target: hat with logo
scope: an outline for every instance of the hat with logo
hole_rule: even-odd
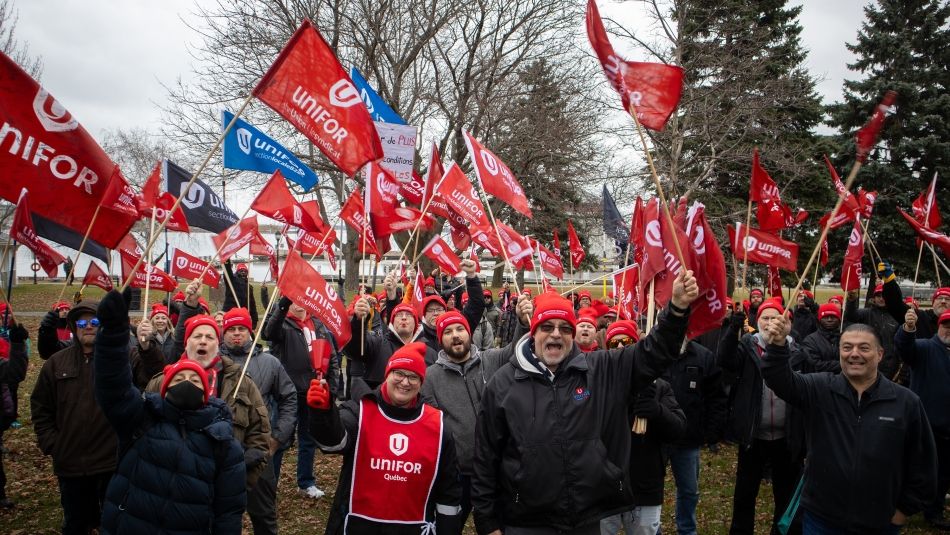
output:
[[[189,318],[185,323],[185,340],[188,339],[196,328],[203,325],[209,326],[213,328],[217,339],[220,339],[219,327],[214,318],[206,314],[199,314]]]
[[[764,293],[761,289],[755,288],[750,291],[750,297],[757,295],[760,297],[764,297]]]
[[[947,322],[950,322],[950,310],[943,312],[940,316],[938,320],[938,325],[941,325]]]
[[[757,313],[756,320],[760,318],[763,312],[768,309],[772,309],[778,311],[779,314],[784,314],[785,311],[784,308],[780,302],[774,299],[769,299],[762,302],[759,306]]]
[[[882,294],[883,292],[883,284],[877,284],[874,289],[872,295]]]
[[[205,404],[209,401],[210,387],[208,373],[199,363],[185,356],[175,363],[170,365],[166,365],[163,370],[163,378],[160,387],[160,395],[164,398],[170,383],[176,374],[183,371],[193,371],[201,378],[204,395],[203,400]]]
[[[402,312],[406,312],[410,314],[414,322],[414,326],[417,327],[418,325],[418,317],[415,309],[411,304],[407,303],[400,303],[399,305],[395,306],[391,312],[390,320],[394,319],[396,315]]]
[[[392,370],[400,369],[412,372],[416,374],[424,381],[426,373],[426,365],[424,357],[428,346],[422,342],[413,342],[400,347],[389,359],[385,371],[385,376],[388,376]]]
[[[588,323],[596,327],[597,323],[597,318],[601,315],[592,307],[584,307],[578,310],[577,314],[578,320],[577,318],[576,324],[584,323]]]
[[[425,314],[430,304],[434,303],[440,305],[443,309],[447,307],[445,302],[440,296],[436,295],[431,295],[423,298],[422,304],[423,314]]]
[[[534,310],[530,324],[530,333],[534,335],[538,327],[543,323],[550,320],[559,319],[569,323],[572,329],[576,329],[577,320],[575,316],[572,302],[565,298],[554,292],[546,292],[539,295],[534,301]]]
[[[817,315],[819,320],[825,317],[829,316],[833,316],[841,320],[841,312],[840,307],[832,303],[827,303],[819,306],[818,315]]]
[[[152,305],[151,311],[149,315],[149,319],[151,319],[155,316],[159,314],[163,315],[168,316],[168,308],[160,303],[156,303]]]
[[[454,324],[461,324],[470,335],[471,333],[471,329],[466,317],[457,311],[453,310],[442,314],[436,319],[435,324],[437,335],[437,340],[441,346],[442,337],[445,329]]]
[[[932,302],[939,298],[942,297],[950,298],[950,287],[942,287],[937,289],[934,293],[932,297]]]
[[[582,299],[586,297],[588,300],[592,300],[591,292],[586,290],[581,290],[583,291],[578,292],[578,299]]]
[[[605,338],[608,343],[616,336],[626,336],[631,338],[635,341],[639,341],[639,337],[636,323],[630,320],[620,320],[611,324],[607,329]]]
[[[248,271],[248,267],[245,263],[241,263],[237,265],[236,272],[239,273],[247,273]]]
[[[229,328],[237,326],[243,326],[250,331],[253,330],[251,316],[246,308],[240,307],[242,308],[232,308],[225,313],[223,319],[223,330],[226,332]]]

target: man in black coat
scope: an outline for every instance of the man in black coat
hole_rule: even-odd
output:
[[[888,311],[883,294],[884,290],[884,284],[877,284],[871,293],[871,299],[867,307],[858,307],[859,294],[858,290],[848,291],[843,320],[845,325],[853,323],[862,323],[870,326],[876,331],[883,342],[885,353],[879,368],[881,373],[890,379],[894,381],[899,371],[900,363],[894,343],[894,336],[899,327],[900,322],[894,319]]]
[[[253,288],[249,280],[249,273],[248,266],[243,263],[237,265],[236,272],[232,271],[231,263],[229,259],[224,264],[227,274],[226,283],[229,287],[225,287],[224,298],[224,302],[221,310],[226,312],[234,308],[245,308],[249,310],[254,328],[256,328],[258,321],[258,315]],[[235,302],[235,294],[237,298]]]
[[[841,329],[841,313],[838,305],[827,303],[819,306],[818,317],[819,326],[817,331],[810,334],[801,341],[801,348],[804,353],[805,359],[802,370],[809,374],[816,371],[828,371],[834,373],[840,372],[838,345]]]

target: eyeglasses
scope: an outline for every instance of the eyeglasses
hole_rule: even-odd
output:
[[[91,325],[93,327],[99,327],[100,323],[98,318],[94,318],[87,320],[77,320],[76,325],[78,329],[84,329]]]
[[[402,370],[395,370],[391,372],[397,383],[401,383],[406,380],[412,385],[418,385],[421,381],[421,377],[413,373],[409,373]]]
[[[568,324],[563,324],[556,326],[550,323],[544,323],[537,327],[539,328],[537,329],[546,334],[551,334],[557,329],[561,335],[573,335],[575,329]]]
[[[609,341],[607,345],[611,349],[620,347],[624,347],[635,343],[635,341],[632,337],[626,336],[621,337],[616,337]]]

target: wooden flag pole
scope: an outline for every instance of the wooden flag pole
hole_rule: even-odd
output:
[[[9,249],[10,244],[15,241],[8,237],[8,240],[6,244],[3,249],[2,255],[0,255],[0,268],[5,264],[6,259]],[[8,303],[9,306],[12,307],[12,303],[10,302],[9,297],[4,289],[4,284],[0,280],[0,296],[2,296],[4,302]],[[13,262],[11,262],[11,275]],[[14,250],[14,259],[15,257],[15,248]]]
[[[741,244],[743,252],[743,260],[742,281],[740,289],[740,295],[746,291],[748,263],[748,250],[745,245],[748,240],[750,232],[752,202],[751,195],[747,207],[747,215],[746,220],[745,235]]]
[[[574,285],[565,291],[560,293],[560,295],[564,296],[578,289],[591,284],[599,282],[613,275],[613,272],[609,272],[609,273],[581,283]]]
[[[240,305],[236,291],[228,273],[227,267],[222,266],[222,272],[229,290],[232,296],[235,300],[236,306]],[[211,263],[210,259],[206,264],[206,268],[210,267]],[[203,280],[204,272],[199,279]]]
[[[490,221],[493,228],[499,241],[499,245],[505,259],[506,267],[510,272],[512,277],[512,281],[519,296],[521,295],[521,290],[517,282],[517,277],[513,265],[511,265],[505,244],[501,237],[500,233],[497,227],[497,223],[490,204],[487,194],[484,190],[481,190],[481,197],[490,216]],[[478,186],[481,186],[480,181]]]
[[[151,262],[150,253],[145,254],[149,256],[146,259],[146,283],[144,297],[142,304],[142,318],[143,320],[147,319],[150,287],[151,271]],[[155,214],[154,207],[151,212],[149,227],[149,238],[151,239],[154,234]]]
[[[87,242],[94,224],[100,212],[102,205],[98,203],[96,209],[88,225],[82,241],[76,255],[69,273],[67,275],[62,288],[56,302],[61,301],[65,293],[67,286],[67,284],[74,275],[75,274],[75,270],[82,252]]]
[[[632,244],[628,241],[623,265],[621,268],[622,272],[621,285],[620,292],[623,292],[625,288],[625,284],[627,273],[627,267],[629,260],[629,255]],[[618,299],[617,292],[616,290],[615,293],[614,298],[616,302],[615,304],[617,311],[617,317],[621,319],[621,299]]]
[[[232,119],[226,126],[208,153],[205,159],[185,185],[180,194],[167,212],[173,215],[180,205],[183,198],[188,195],[192,186],[207,166],[214,154],[223,142],[226,136],[234,126],[237,120],[242,114],[253,98],[253,92],[250,92],[240,107],[235,113]],[[171,218],[169,215],[162,223],[155,234],[150,239],[145,249],[145,254],[143,257],[148,254],[160,234]],[[125,280],[119,289],[120,293],[124,291],[134,276],[135,271],[141,265],[143,258],[140,257],[130,271],[129,277]]]

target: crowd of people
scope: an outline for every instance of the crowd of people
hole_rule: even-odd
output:
[[[128,296],[112,290],[99,302],[55,303],[34,335],[43,364],[29,402],[39,450],[51,457],[61,499],[63,533],[239,533],[246,513],[256,534],[278,533],[277,485],[284,452],[296,443],[296,484],[302,497],[322,499],[314,472],[316,451],[343,457],[325,533],[458,534],[471,516],[479,535],[658,534],[667,466],[675,484],[675,524],[665,531],[696,535],[701,459],[725,440],[738,446],[730,534],[754,533],[756,501],[764,480],[772,484],[772,533],[843,534],[897,534],[910,516],[921,513],[933,529],[950,530],[943,507],[950,484],[950,287],[936,289],[930,309],[904,297],[892,268],[881,263],[879,280],[862,307],[858,290],[820,303],[806,290],[790,306],[753,288],[747,301],[730,304],[721,327],[690,340],[686,335],[692,303],[700,296],[695,277],[687,270],[675,278],[670,299],[650,324],[623,318],[609,297],[594,299],[590,292],[516,292],[507,282],[496,294],[483,288],[474,261],[462,260],[462,281],[435,273],[424,282],[422,306],[413,306],[413,287],[391,271],[378,294],[363,288],[349,304],[352,339],[341,347],[320,320],[285,296],[261,324],[263,344],[252,344],[259,319],[245,269],[228,275],[241,286],[213,316],[198,281],[131,321]],[[3,430],[16,418],[17,386],[27,374],[29,334],[7,308],[1,310],[6,336],[0,339],[0,395]],[[5,479],[0,462],[0,507],[16,506],[3,494]]]

